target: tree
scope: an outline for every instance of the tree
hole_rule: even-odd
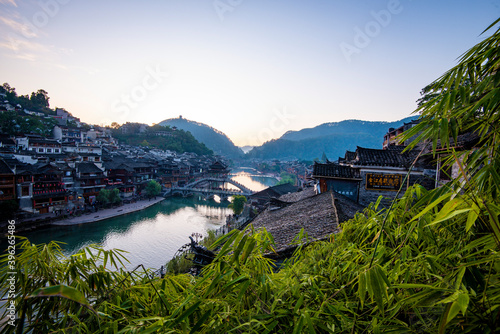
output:
[[[48,108],[49,106],[49,98],[48,94],[45,90],[41,89],[39,89],[36,93],[34,92],[31,93],[30,101],[32,102],[32,106],[35,108],[40,109]]]
[[[148,197],[153,197],[159,195],[161,191],[161,186],[158,182],[154,180],[150,180],[146,185],[145,190]]]
[[[103,206],[107,206],[110,202],[110,190],[108,189],[101,189],[98,194],[97,199]]]
[[[242,195],[236,195],[234,196],[233,196],[230,205],[229,203],[229,208],[231,208],[236,215],[238,215],[242,213],[244,206],[244,205],[247,201],[246,197]]]
[[[112,204],[117,204],[121,202],[121,199],[119,189],[116,188],[111,191],[110,190],[109,197],[109,202]]]
[[[275,185],[280,185],[289,183],[290,184],[295,185],[297,180],[297,176],[293,174],[285,172],[283,172],[280,174],[281,180]]]

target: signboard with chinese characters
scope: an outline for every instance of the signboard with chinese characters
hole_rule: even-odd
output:
[[[366,176],[366,190],[379,190],[396,191],[400,188],[402,181],[402,175],[398,174],[375,174],[368,173]]]

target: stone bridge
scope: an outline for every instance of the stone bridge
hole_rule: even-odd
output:
[[[224,179],[216,178],[201,178],[203,179],[196,180],[182,187],[174,187],[170,188],[163,194],[165,197],[177,194],[181,195],[184,197],[194,194],[198,194],[208,199],[215,195],[219,196],[222,200],[226,200],[228,197],[238,195],[249,196],[253,194],[254,192],[240,183],[228,178]],[[224,184],[231,184],[239,190],[230,190],[225,188]]]

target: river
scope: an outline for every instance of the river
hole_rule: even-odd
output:
[[[226,216],[233,212],[227,207],[228,203],[220,203],[214,200],[205,201],[197,197],[187,198],[178,198],[174,197],[165,200],[145,210],[99,222],[72,226],[53,226],[23,234],[33,243],[37,244],[49,242],[53,240],[64,242],[62,246],[65,255],[70,255],[75,253],[80,249],[91,244],[99,244],[105,249],[120,249],[128,252],[125,256],[131,262],[125,266],[131,270],[141,263],[147,268],[157,269],[166,263],[176,252],[181,246],[189,242],[189,236],[193,233],[200,233],[205,236],[208,230],[217,229],[224,225]],[[247,168],[234,169],[233,179],[255,191],[259,191],[275,184],[277,180],[270,177],[255,176],[255,171]]]

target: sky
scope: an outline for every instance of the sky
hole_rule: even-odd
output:
[[[500,16],[500,0],[370,0],[159,0],[151,1],[109,0],[0,0],[0,84],[7,81],[20,95],[43,89],[49,93],[51,107],[62,107],[89,124],[108,125],[112,123],[137,122],[151,124],[179,116],[209,125],[225,133],[238,145],[259,145],[286,132],[349,119],[376,121],[396,121],[411,115],[423,88],[456,64],[461,54],[484,38],[483,30]]]

